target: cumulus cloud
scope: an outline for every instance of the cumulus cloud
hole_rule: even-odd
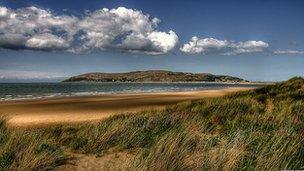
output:
[[[75,52],[81,52],[94,50],[115,49],[124,51],[144,53],[157,55],[167,53],[173,49],[178,42],[178,37],[173,31],[165,32],[158,31],[157,28],[160,21],[158,18],[151,18],[148,14],[144,14],[142,11],[120,7],[113,9],[104,8],[96,11],[86,12],[83,16],[79,17],[64,15],[56,15],[50,10],[33,7],[20,8],[15,10],[4,7],[0,7],[0,48],[21,49],[44,50],[65,50]]]
[[[237,42],[225,40],[220,40],[212,38],[206,38],[200,39],[196,37],[192,37],[190,41],[182,46],[180,49],[182,52],[192,54],[210,54],[212,53],[226,55],[233,55],[246,53],[261,52],[265,51],[268,47],[268,43],[261,41],[255,41],[253,40],[241,42]]]
[[[53,15],[51,11],[34,7],[21,8],[15,10],[9,9],[5,7],[0,7],[0,47],[5,48],[18,49],[37,49],[50,50],[63,49],[69,47],[73,39],[73,35],[77,32],[74,28],[78,21],[78,19],[72,16],[65,16],[67,15],[57,16]]]
[[[120,47],[127,50],[131,52],[140,52],[142,51],[149,54],[156,55],[164,53],[167,53],[173,49],[178,41],[178,37],[171,29],[168,33],[162,32],[152,32],[147,34],[147,36],[144,36],[140,34],[132,34],[127,36],[122,42]]]
[[[303,55],[304,53],[304,51],[292,50],[278,50],[274,51],[274,54],[281,55]]]
[[[48,33],[44,33],[46,34],[36,35],[33,36],[27,40],[25,46],[29,48],[42,50],[46,50],[50,49],[57,50],[65,49],[69,47],[69,45],[68,41],[60,37]]]

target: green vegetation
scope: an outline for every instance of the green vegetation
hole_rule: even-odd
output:
[[[146,111],[139,113],[124,115],[117,115],[95,124],[85,124],[25,130],[6,128],[4,118],[0,124],[0,169],[50,169],[63,164],[69,159],[68,152],[91,154],[102,156],[108,152],[129,151],[134,151],[134,160],[130,168],[137,170],[267,170],[296,169],[304,169],[304,78],[294,78],[285,82],[246,92],[238,93],[220,98],[204,99],[200,101],[180,103],[161,111]]]
[[[163,70],[149,70],[147,71],[138,71],[123,73],[88,73],[76,76],[71,77],[63,82],[79,82],[83,81],[106,82],[200,82],[204,81],[215,82],[249,82],[240,78],[224,75],[215,75],[207,73],[191,73],[175,72]]]

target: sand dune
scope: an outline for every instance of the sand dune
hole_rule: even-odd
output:
[[[162,108],[168,105],[177,103],[182,101],[193,100],[197,100],[202,98],[222,96],[232,92],[248,90],[248,88],[226,88],[228,89],[214,90],[204,90],[200,91],[178,92],[153,93],[131,94],[108,95],[96,96],[67,97],[33,100],[10,101],[0,102],[0,114],[5,115],[9,118],[7,123],[13,126],[40,126],[58,123],[68,123],[100,120],[106,117],[119,113],[131,112],[154,108]]]

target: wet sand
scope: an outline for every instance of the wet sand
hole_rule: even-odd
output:
[[[5,115],[8,119],[8,125],[25,127],[38,126],[61,123],[73,123],[89,121],[96,121],[116,114],[143,110],[148,109],[160,109],[166,106],[166,105],[175,104],[179,102],[191,100],[198,100],[203,98],[224,96],[224,95],[235,92],[248,90],[250,88],[226,88],[228,89],[214,90],[188,91],[189,92],[167,92],[157,93],[123,94],[111,95],[89,96],[65,97],[29,100],[5,101],[0,102],[0,115]]]

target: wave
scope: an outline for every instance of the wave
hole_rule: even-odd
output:
[[[3,84],[0,84],[0,101],[18,100],[31,99],[40,99],[61,97],[82,96],[107,95],[114,94],[137,93],[145,93],[175,91],[185,91],[206,90],[210,90],[226,88],[231,87],[256,87],[256,85],[227,84],[213,83],[153,83],[154,84],[146,83],[114,83],[76,83],[72,84],[60,83],[28,83],[24,84],[20,83],[7,83]]]
[[[60,93],[55,93],[35,94],[27,94],[21,95],[11,94],[7,94],[1,97],[0,96],[0,101],[4,101],[21,100],[42,99],[52,98],[63,97],[84,96],[89,96],[108,95],[119,94],[138,93],[147,93],[160,92],[164,92],[171,91],[169,92],[180,91],[193,91],[197,90],[206,89],[207,88],[184,88],[182,89],[178,87],[170,87],[170,88],[163,89],[165,88],[157,88],[145,90],[132,90],[114,91],[100,92],[96,91],[82,92]]]

